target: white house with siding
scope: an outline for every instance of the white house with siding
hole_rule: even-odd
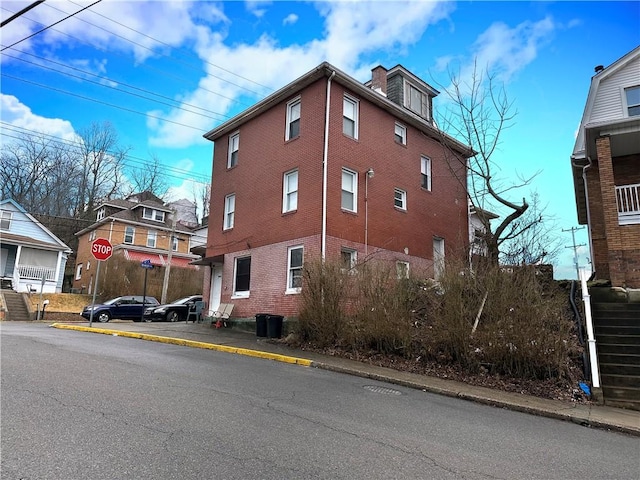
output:
[[[8,288],[17,292],[60,293],[62,289],[65,267],[68,255],[73,252],[70,248],[12,199],[0,200],[0,277],[2,284],[2,288]]]

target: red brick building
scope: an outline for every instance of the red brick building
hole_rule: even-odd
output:
[[[592,79],[585,109],[573,153],[571,157],[579,223],[588,225],[590,246],[595,278],[610,280],[614,287],[640,288],[640,46],[606,68],[596,66],[596,73]]]
[[[432,122],[433,98],[439,93],[400,65],[388,70],[380,66],[373,70],[373,80],[363,84],[325,62],[242,113],[207,133],[204,137],[214,142],[212,188],[206,256],[201,263],[210,265],[203,292],[211,311],[222,302],[235,304],[234,316],[247,318],[264,311],[289,316],[297,315],[302,265],[309,258],[338,258],[353,265],[369,257],[394,262],[400,274],[410,270],[436,276],[445,255],[468,249],[468,206],[466,190],[466,160],[470,149],[438,130]]]

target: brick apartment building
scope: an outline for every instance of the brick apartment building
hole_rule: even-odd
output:
[[[190,252],[193,230],[185,226],[176,219],[175,231],[173,224],[173,207],[149,192],[142,192],[123,199],[106,200],[96,207],[96,222],[76,233],[78,240],[78,246],[73,284],[74,290],[92,293],[97,263],[91,252],[91,244],[97,238],[107,238],[113,246],[113,257],[122,256],[128,260],[138,263],[149,259],[154,266],[163,267],[167,265],[170,240],[173,235],[171,266],[182,268],[200,268],[190,264],[199,257]]]
[[[582,120],[571,159],[579,223],[588,225],[590,246],[595,278],[610,280],[614,287],[640,288],[640,46],[633,50],[606,68],[598,66],[592,80]]]
[[[212,188],[206,256],[200,263],[208,264],[203,295],[212,311],[222,302],[235,304],[234,316],[248,318],[265,311],[293,317],[297,314],[303,262],[312,258],[340,259],[351,266],[370,258],[391,262],[401,275],[410,270],[436,277],[445,255],[467,252],[469,237],[466,164],[470,149],[438,130],[432,120],[433,99],[439,92],[400,65],[388,70],[380,66],[373,70],[373,79],[364,85],[326,62],[204,135],[214,143]]]

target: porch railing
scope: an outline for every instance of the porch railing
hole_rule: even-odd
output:
[[[43,276],[47,281],[55,281],[56,279],[55,275],[56,271],[55,268],[42,267],[29,265],[18,265],[17,267],[19,278],[25,279],[42,280]]]
[[[640,216],[640,184],[629,184],[631,185],[616,186],[616,197],[618,212],[618,216],[621,220],[624,217],[636,217]]]

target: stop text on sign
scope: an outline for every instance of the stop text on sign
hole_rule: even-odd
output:
[[[91,247],[91,251],[94,257],[98,260],[107,260],[112,254],[113,249],[111,243],[106,239],[102,238],[98,238],[93,242]]]

